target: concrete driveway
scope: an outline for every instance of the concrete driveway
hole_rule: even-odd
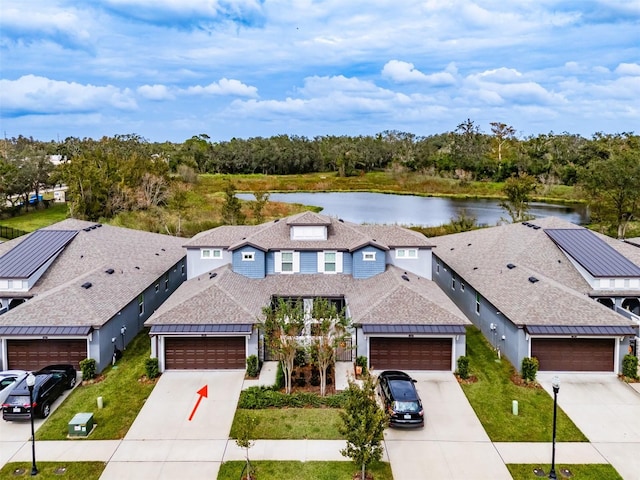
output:
[[[110,460],[101,478],[105,480],[137,479],[216,478],[225,450],[239,395],[243,384],[244,370],[224,371],[168,371],[164,373],[124,439]],[[208,389],[208,398],[202,398],[191,420],[189,419],[200,396],[197,392],[206,385]]]
[[[640,479],[640,394],[622,382],[613,374],[558,374],[560,381],[560,388],[558,396],[558,404],[588,438],[592,444],[600,453],[618,472],[625,479]],[[551,380],[554,374],[546,373],[538,373],[538,382],[553,396],[551,384]],[[556,461],[562,462],[560,455]]]
[[[415,372],[408,372],[417,382],[417,389],[422,399],[426,415],[426,426],[422,429],[386,429],[385,434],[385,443],[394,478],[403,479],[427,479],[434,478],[455,480],[464,479],[503,479],[508,480],[512,478],[500,456],[481,425],[456,379],[451,372]]]

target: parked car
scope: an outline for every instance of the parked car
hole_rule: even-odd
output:
[[[33,373],[35,377],[35,384],[33,388],[33,404],[30,405],[29,392],[25,377],[17,383],[2,405],[2,411],[3,419],[8,421],[30,419],[32,408],[34,415],[44,418],[48,417],[53,402],[61,396],[64,391],[76,385],[76,369],[71,365],[51,365]]]
[[[23,370],[8,370],[0,372],[0,405],[2,405],[10,393],[13,389],[21,380],[27,376],[27,372]]]
[[[384,408],[389,415],[389,422],[390,426],[401,427],[424,427],[425,417],[422,403],[415,386],[416,381],[404,372],[391,370],[380,373],[378,377],[378,393],[382,400]]]

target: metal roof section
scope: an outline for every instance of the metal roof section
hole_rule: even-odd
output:
[[[526,325],[527,332],[532,335],[563,335],[586,336],[612,336],[635,335],[639,332],[633,326],[588,326],[566,325]]]
[[[78,231],[60,230],[39,230],[34,232],[27,238],[16,246],[0,257],[0,278],[28,278],[34,273],[43,265],[65,248],[78,233]]]
[[[0,336],[26,336],[30,335],[39,336],[86,336],[92,331],[92,327],[88,326],[0,326]]]
[[[180,324],[172,325],[168,325],[153,325],[150,330],[150,335],[165,334],[173,333],[180,334],[205,333],[229,334],[233,333],[240,334],[251,334],[252,330],[252,324],[211,324],[189,325]]]
[[[640,277],[640,267],[628,259],[587,229],[545,229],[545,233],[562,249],[594,277]]]
[[[362,327],[363,333],[368,335],[371,334],[433,334],[440,335],[444,334],[457,335],[464,335],[466,332],[464,325],[405,325],[383,324],[363,324]]]

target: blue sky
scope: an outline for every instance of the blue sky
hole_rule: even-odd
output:
[[[640,0],[499,0],[85,0],[3,0],[0,5],[0,115],[2,134],[8,137],[22,135],[44,140],[137,134],[152,141],[183,141],[195,135],[208,134],[213,141],[285,134],[312,137],[319,135],[372,135],[389,129],[409,132],[420,136],[451,131],[469,117],[486,133],[495,120],[515,127],[519,137],[564,131],[590,137],[593,133],[640,132]]]

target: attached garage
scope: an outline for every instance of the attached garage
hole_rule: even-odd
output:
[[[378,371],[389,369],[412,370],[441,370],[452,371],[452,338],[397,338],[371,337],[369,340],[370,366]]]
[[[7,340],[7,351],[8,369],[37,370],[51,364],[72,364],[79,370],[79,362],[87,358],[88,356],[86,339],[43,339],[31,340],[18,339],[14,340]]]
[[[165,369],[246,369],[246,341],[244,336],[235,336],[233,337],[165,337],[164,343],[165,347]]]
[[[613,372],[615,363],[615,339],[610,338],[531,338],[531,356],[538,358],[540,371],[590,371]]]

